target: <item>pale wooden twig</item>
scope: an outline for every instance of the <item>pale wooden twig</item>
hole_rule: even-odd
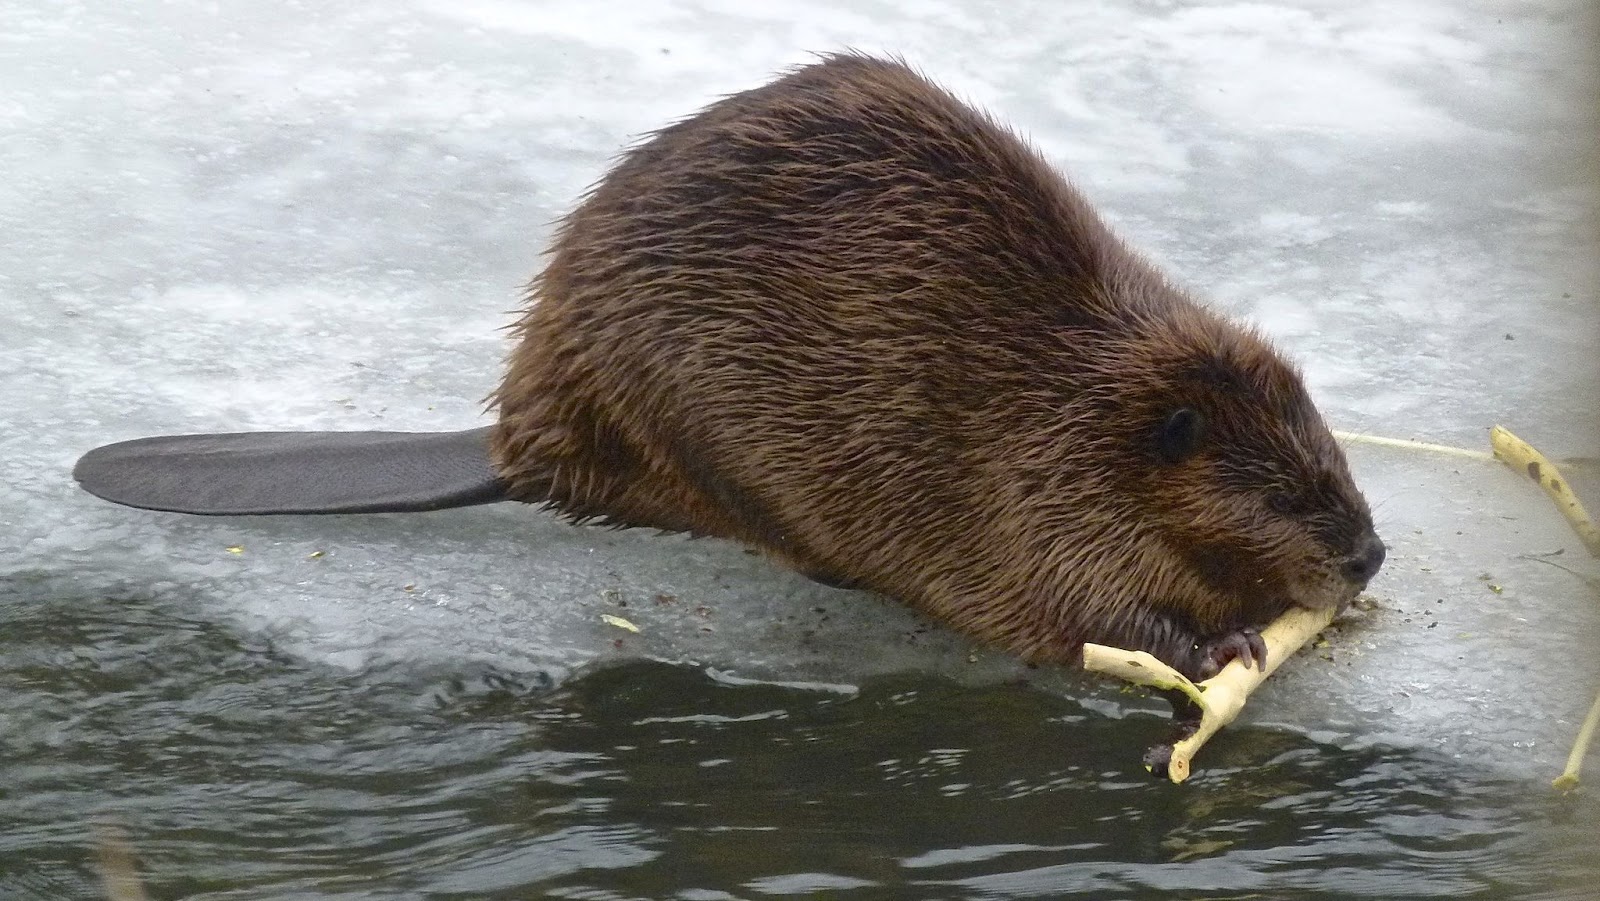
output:
[[[1490,441],[1495,458],[1516,470],[1522,471],[1542,488],[1569,522],[1590,554],[1600,558],[1600,533],[1556,465],[1529,444],[1497,424],[1490,431]]]
[[[1581,763],[1597,730],[1600,726],[1600,694],[1597,694],[1595,701],[1579,731],[1577,738],[1568,758],[1565,769],[1562,775],[1553,780],[1554,787],[1563,791],[1570,791],[1578,786]]]
[[[1165,758],[1165,774],[1174,784],[1184,782],[1190,774],[1192,758],[1215,733],[1238,716],[1250,694],[1286,660],[1330,623],[1336,612],[1333,608],[1311,609],[1294,607],[1262,630],[1261,636],[1267,647],[1267,663],[1264,669],[1247,668],[1241,658],[1231,661],[1215,676],[1197,684],[1145,652],[1124,650],[1090,643],[1083,645],[1084,668],[1160,689],[1181,691],[1201,710],[1201,718],[1192,731],[1170,745],[1153,748],[1146,758],[1154,772]]]
[[[1495,425],[1489,433],[1495,458],[1516,470],[1521,471],[1538,484],[1566,518],[1592,556],[1600,557],[1600,533],[1556,465],[1536,449],[1501,426]],[[1600,694],[1595,701],[1580,729],[1568,758],[1564,772],[1551,783],[1559,790],[1565,791],[1577,788],[1582,761],[1600,722]]]
[[[139,878],[131,846],[121,828],[113,822],[103,820],[94,824],[93,829],[101,879],[109,901],[149,901]]]
[[[1437,443],[1337,430],[1331,430],[1331,434],[1339,441],[1352,444],[1362,444],[1472,459],[1492,463],[1496,458],[1492,452]],[[1592,457],[1577,457],[1569,456],[1554,461],[1564,467],[1592,470],[1600,466],[1600,459]]]
[[[1463,457],[1487,461],[1494,460],[1493,455],[1489,452],[1415,440],[1396,438],[1333,430],[1332,434],[1340,441],[1351,443],[1359,443]]]

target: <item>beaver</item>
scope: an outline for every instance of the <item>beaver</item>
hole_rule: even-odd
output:
[[[842,52],[726,98],[634,145],[557,228],[544,270],[530,285],[503,380],[490,398],[495,424],[461,433],[266,433],[146,438],[91,450],[74,471],[89,492],[132,506],[205,514],[417,511],[508,499],[549,506],[574,521],[713,536],[740,542],[829,585],[865,589],[898,599],[958,629],[1037,662],[1072,662],[1086,640],[1147,651],[1193,677],[1205,677],[1230,660],[1266,662],[1257,629],[1290,607],[1344,605],[1376,574],[1385,556],[1367,505],[1297,370],[1258,333],[1204,307],[1116,237],[1079,192],[1018,136],[898,61]]]

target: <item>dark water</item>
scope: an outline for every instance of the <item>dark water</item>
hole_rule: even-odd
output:
[[[1155,718],[1108,719],[1026,686],[967,688],[929,677],[886,678],[851,694],[722,683],[695,669],[646,663],[602,670],[559,686],[477,669],[340,671],[304,662],[198,614],[199,606],[125,598],[0,599],[0,899],[102,898],[90,826],[103,819],[122,825],[152,898],[429,898],[718,899],[771,897],[1201,899],[1600,898],[1600,792],[1556,800],[1542,781],[1498,781],[1396,749],[1336,750],[1286,732],[1240,729],[1208,748],[1204,770],[1185,787],[1152,782],[1130,764],[1130,753],[1162,732]]]

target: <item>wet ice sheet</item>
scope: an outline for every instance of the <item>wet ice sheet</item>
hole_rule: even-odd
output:
[[[1222,308],[1258,322],[1304,364],[1315,395],[1335,427],[1472,445],[1501,420],[1557,456],[1594,452],[1596,77],[1587,4],[1413,4],[1355,11],[1336,5],[966,7],[962,4],[638,4],[354,3],[337,5],[0,5],[0,232],[0,423],[0,541],[9,588],[29,592],[121,586],[156,592],[201,589],[212,613],[267,632],[296,653],[356,666],[385,657],[563,670],[600,657],[655,655],[775,678],[851,681],[872,672],[927,668],[991,679],[1021,670],[875,598],[820,588],[719,543],[570,529],[532,510],[490,508],[407,517],[204,521],[114,508],[76,492],[67,476],[75,456],[96,443],[154,433],[275,428],[449,429],[475,426],[505,348],[499,333],[556,219],[631,138],[820,51],[848,46],[899,53],[1032,136],[1132,239]],[[1531,555],[1565,549],[1557,562],[1594,575],[1566,528],[1523,481],[1490,465],[1358,448],[1354,461],[1393,553],[1373,592],[1383,605],[1334,643],[1331,662],[1287,670],[1253,715],[1334,736],[1444,746],[1517,767],[1554,764],[1599,675],[1600,607],[1587,584]],[[602,611],[639,624],[638,636],[603,623]]]

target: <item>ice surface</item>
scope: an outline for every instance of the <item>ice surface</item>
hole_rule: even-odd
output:
[[[874,672],[919,669],[990,680],[1023,670],[874,597],[822,588],[720,543],[570,528],[534,510],[496,507],[411,516],[204,520],[115,508],[74,490],[72,461],[92,445],[146,434],[254,429],[449,429],[476,426],[506,347],[500,332],[556,220],[632,138],[821,51],[849,47],[898,53],[1021,129],[1076,179],[1127,236],[1224,309],[1255,321],[1303,363],[1317,399],[1336,428],[1482,447],[1488,425],[1501,421],[1556,456],[1595,453],[1599,131],[1592,3],[1219,4],[651,3],[354,0],[346,3],[0,4],[0,540],[6,590],[85,597],[116,591],[194,595],[201,614],[272,634],[284,650],[354,667],[384,657],[563,671],[595,659],[644,655],[705,662],[737,675],[847,683]],[[1557,761],[1600,676],[1598,593],[1554,562],[1594,578],[1596,567],[1532,486],[1491,463],[1356,446],[1352,459],[1391,546],[1390,562],[1371,590],[1382,603],[1333,642],[1332,664],[1302,661],[1260,697],[1252,715],[1339,739],[1433,746],[1517,768]],[[1080,693],[1088,689],[1061,674],[1027,674]],[[603,612],[635,622],[637,636],[600,621]],[[1596,507],[1600,477],[1574,473]]]

